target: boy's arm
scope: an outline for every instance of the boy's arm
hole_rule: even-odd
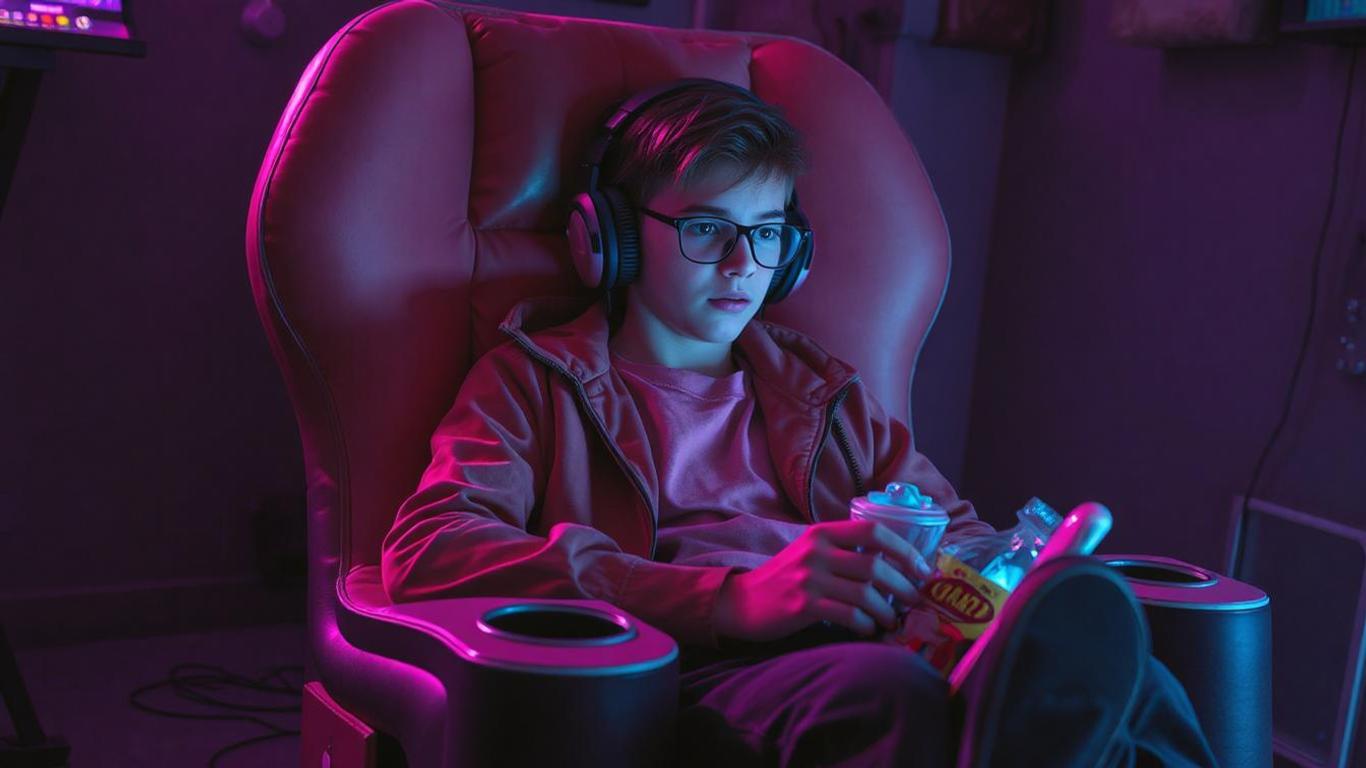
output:
[[[882,490],[888,483],[897,481],[914,483],[924,493],[930,496],[948,512],[951,520],[942,542],[996,532],[992,526],[978,518],[971,503],[959,498],[955,490],[928,458],[915,450],[911,434],[905,423],[888,415],[880,404],[860,381],[854,385],[859,391],[846,401],[852,405],[852,415],[857,421],[859,408],[865,409],[874,460],[872,474],[866,483],[867,491]]]
[[[484,355],[470,371],[454,405],[432,435],[432,458],[415,493],[402,504],[382,546],[381,570],[385,589],[394,602],[464,596],[506,596],[603,600],[674,636],[679,642],[715,646],[717,642],[712,621],[715,599],[732,568],[677,566],[625,553],[612,538],[591,526],[567,523],[553,525],[545,538],[527,532],[528,522],[547,485],[549,428],[547,394],[512,351],[503,348]]]

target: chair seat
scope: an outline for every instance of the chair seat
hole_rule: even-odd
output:
[[[357,608],[367,611],[383,609],[392,605],[383,588],[381,578],[381,568],[377,565],[369,565],[353,568],[345,577],[345,592]]]

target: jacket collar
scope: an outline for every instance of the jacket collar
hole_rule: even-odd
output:
[[[552,362],[584,386],[610,371],[609,326],[602,302],[568,297],[539,297],[520,301],[511,308],[498,329]],[[772,389],[812,406],[826,404],[857,375],[853,367],[827,353],[808,337],[789,328],[755,318],[746,325],[737,340],[737,345],[749,364],[756,384]]]

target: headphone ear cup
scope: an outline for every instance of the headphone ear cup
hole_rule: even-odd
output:
[[[792,261],[777,271],[772,280],[764,300],[765,305],[773,304],[781,301],[799,288],[808,277],[814,249],[814,234],[808,234]],[[808,220],[800,208],[792,207],[788,211],[790,223],[809,228]]]
[[[810,245],[804,245],[792,262],[779,270],[772,280],[764,301],[766,305],[778,303],[792,294],[804,283],[809,273],[811,253]]]
[[[600,196],[590,192],[577,194],[572,201],[565,231],[572,262],[584,285],[596,291],[601,289],[607,280],[616,274],[615,232],[609,219],[604,222],[603,216],[610,216],[607,205]]]
[[[614,231],[615,253],[613,279],[607,283],[605,273],[603,288],[609,290],[630,284],[638,279],[640,271],[640,237],[639,228],[633,207],[622,192],[617,187],[599,187],[600,195],[610,213]]]

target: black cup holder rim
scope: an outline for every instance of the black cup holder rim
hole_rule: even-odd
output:
[[[494,608],[483,613],[475,622],[479,630],[492,636],[511,641],[563,647],[598,647],[618,644],[634,639],[637,635],[637,629],[628,618],[620,614],[587,607],[538,603],[518,603]],[[621,631],[605,637],[568,638],[541,637],[498,628],[491,623],[501,617],[519,613],[572,614],[594,618],[618,626]]]
[[[1212,587],[1219,581],[1219,576],[1194,565],[1168,563],[1150,560],[1125,558],[1105,561],[1108,566],[1116,568],[1129,580],[1146,584],[1166,587],[1190,589]],[[1123,570],[1127,566],[1134,566],[1159,571],[1165,571],[1182,575],[1192,580],[1184,581],[1149,579],[1131,575]]]

